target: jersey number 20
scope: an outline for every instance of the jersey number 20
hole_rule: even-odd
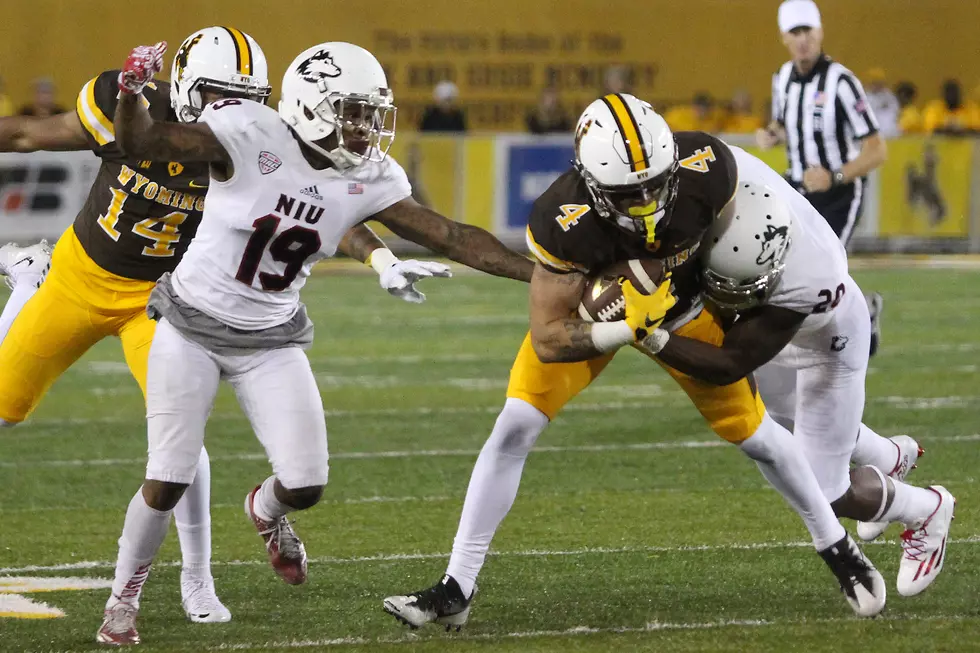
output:
[[[317,231],[298,226],[289,227],[273,240],[281,219],[278,215],[269,214],[254,221],[252,226],[256,229],[247,243],[236,276],[237,280],[247,285],[252,286],[262,258],[267,248],[274,261],[287,264],[282,274],[257,273],[262,288],[267,291],[282,291],[288,289],[302,268],[307,258],[319,251],[322,242]]]

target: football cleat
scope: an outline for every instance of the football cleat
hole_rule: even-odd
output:
[[[217,597],[213,579],[189,578],[182,578],[181,583],[182,606],[188,619],[195,623],[225,623],[231,621],[231,613],[221,602]]]
[[[933,582],[943,568],[949,528],[953,519],[956,500],[943,486],[932,486],[928,488],[939,496],[939,505],[928,517],[916,523],[908,525],[908,529],[901,535],[903,552],[897,582],[897,589],[902,596],[913,596],[922,592]]]
[[[36,288],[43,282],[50,267],[51,257],[51,249],[46,240],[42,240],[38,243],[25,247],[21,247],[14,243],[9,243],[0,247],[0,275],[5,276],[7,285],[12,289],[21,283],[29,283]]]
[[[898,452],[896,464],[887,476],[902,482],[916,465],[917,459],[923,455],[924,451],[913,438],[907,435],[900,435],[889,438],[897,446]],[[857,534],[863,541],[872,541],[881,535],[888,528],[889,522],[857,522]]]
[[[140,643],[140,637],[136,627],[136,621],[138,614],[138,608],[128,603],[120,602],[104,611],[104,619],[97,633],[96,641],[101,644],[116,646],[136,645]]]
[[[269,523],[256,516],[253,509],[255,495],[262,486],[259,485],[245,497],[245,512],[256,528],[259,534],[263,538],[272,567],[287,584],[296,585],[304,583],[307,577],[307,556],[304,545],[284,515]]]
[[[456,580],[447,574],[441,581],[434,586],[408,595],[387,597],[384,601],[384,610],[398,620],[414,629],[419,628],[427,623],[434,622],[446,627],[447,632],[454,628],[458,632],[467,621],[472,600],[476,593],[476,586],[469,598],[465,597]]]
[[[850,536],[846,535],[843,539],[819,553],[836,577],[849,604],[856,614],[863,617],[874,617],[884,609],[886,600],[886,587],[884,579],[871,562],[862,552]]]
[[[874,292],[866,297],[871,320],[871,335],[869,355],[874,356],[880,347],[881,335],[881,315],[883,311],[883,298],[878,292]]]

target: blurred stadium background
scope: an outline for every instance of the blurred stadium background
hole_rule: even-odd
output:
[[[650,0],[640,3],[629,0],[499,0],[490,4],[444,0],[381,0],[353,10],[330,0],[293,0],[280,6],[250,0],[172,1],[165,10],[111,10],[63,0],[5,1],[3,21],[20,27],[0,39],[0,111],[38,110],[37,104],[71,108],[82,85],[103,70],[119,66],[133,45],[168,40],[172,51],[187,34],[205,25],[229,23],[253,35],[267,53],[274,90],[291,58],[306,45],[325,40],[347,40],[367,47],[384,63],[399,106],[398,133],[393,152],[410,173],[419,198],[452,217],[489,228],[518,245],[530,203],[569,163],[571,149],[570,128],[583,107],[606,89],[629,89],[664,112],[673,129],[701,129],[724,134],[733,144],[752,145],[754,128],[768,121],[771,75],[787,57],[776,26],[776,0]],[[855,251],[980,251],[980,159],[971,132],[980,129],[980,82],[975,27],[980,21],[980,3],[949,0],[825,0],[820,3],[826,36],[825,50],[853,70],[866,86],[897,93],[903,105],[886,165],[873,176],[871,194],[852,246]],[[56,237],[71,220],[86,193],[96,160],[85,153],[0,157],[0,238]],[[431,111],[437,96],[463,115],[466,131],[422,132],[418,127],[458,129],[454,116]],[[941,100],[944,83],[956,81],[961,88],[962,106],[951,112]],[[786,166],[779,148],[764,157],[779,171]],[[936,136],[930,132],[949,132],[952,125],[962,127],[961,136]],[[529,135],[529,122],[536,131],[555,131],[547,136]]]
[[[866,420],[887,436],[907,432],[923,442],[929,453],[911,481],[945,483],[960,499],[945,574],[927,594],[908,601],[893,594],[884,617],[872,623],[855,620],[807,543],[800,523],[734,448],[722,446],[670,380],[639,357],[625,355],[554,423],[527,467],[521,497],[496,539],[470,624],[450,641],[436,628],[410,635],[381,613],[382,596],[426,587],[443,571],[470,470],[502,400],[509,366],[526,327],[525,287],[476,274],[423,284],[428,303],[410,307],[384,295],[369,268],[326,262],[303,293],[318,327],[312,358],[328,414],[333,465],[325,502],[297,524],[311,554],[311,582],[291,589],[273,579],[254,533],[241,514],[241,497],[268,467],[230,392],[223,391],[207,431],[213,466],[214,557],[218,591],[235,615],[232,624],[212,628],[189,625],[179,609],[176,537],[171,533],[147,590],[141,622],[147,651],[266,650],[720,651],[971,651],[978,647],[978,500],[978,264],[980,249],[980,61],[976,36],[980,6],[975,0],[820,0],[828,52],[853,70],[866,85],[897,91],[904,103],[852,248],[855,278],[886,295],[885,341],[869,372]],[[132,46],[168,40],[172,51],[188,33],[207,25],[231,24],[253,35],[268,55],[273,88],[296,52],[323,40],[348,40],[371,49],[386,66],[399,110],[394,156],[407,168],[420,200],[459,220],[486,227],[521,248],[528,207],[572,159],[570,126],[584,106],[607,88],[625,88],[654,103],[675,129],[706,129],[744,146],[767,120],[771,75],[787,57],[776,27],[777,0],[384,0],[348,4],[332,0],[174,0],[156,5],[83,3],[70,0],[5,0],[0,6],[0,111],[72,109],[81,86],[101,71],[121,65]],[[143,403],[116,343],[103,341],[57,383],[30,421],[0,438],[0,614],[17,591],[64,611],[67,618],[45,621],[0,618],[0,651],[92,650],[126,504],[142,476],[145,453]],[[88,153],[0,154],[0,242],[56,238],[72,220],[99,165]],[[888,540],[866,549],[891,584],[900,554],[893,528]],[[961,87],[963,104],[951,110],[940,98],[949,80]],[[418,128],[454,124],[463,116],[466,130],[432,133]],[[761,155],[779,171],[786,165],[781,150]],[[449,117],[428,111],[439,96],[450,106]],[[32,593],[54,587],[88,591]]]

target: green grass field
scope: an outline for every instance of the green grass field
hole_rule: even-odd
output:
[[[384,596],[419,589],[438,580],[445,567],[471,467],[504,399],[508,369],[526,328],[526,287],[474,274],[426,284],[428,303],[415,307],[387,297],[372,276],[319,274],[303,293],[318,328],[311,356],[326,406],[332,458],[331,480],[321,505],[298,516],[296,526],[311,557],[309,582],[302,587],[287,587],[270,571],[260,540],[242,514],[243,495],[270,472],[262,452],[228,389],[223,389],[209,425],[207,443],[213,462],[214,570],[220,595],[235,615],[229,625],[193,625],[185,620],[179,604],[177,541],[172,530],[144,593],[140,628],[146,651],[274,650],[409,651],[966,651],[980,651],[980,434],[980,271],[894,268],[856,272],[858,282],[886,295],[884,349],[872,363],[865,420],[883,434],[911,433],[928,451],[910,482],[945,484],[959,499],[945,571],[927,593],[907,600],[893,591],[900,555],[897,526],[867,551],[889,582],[889,607],[873,622],[854,619],[830,574],[809,545],[801,523],[738,450],[717,440],[666,374],[633,351],[624,351],[595,385],[575,401],[543,436],[525,471],[521,495],[495,540],[468,626],[458,635],[432,627],[412,633],[382,612]],[[142,479],[146,443],[141,394],[124,367],[118,341],[102,342],[58,382],[28,424],[0,433],[0,584],[10,576],[109,579],[126,506]],[[107,589],[26,594],[66,612],[61,619],[0,619],[0,652],[92,650]]]

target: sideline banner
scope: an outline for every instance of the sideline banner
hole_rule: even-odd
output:
[[[508,135],[496,137],[495,158],[496,168],[495,219],[494,223],[498,234],[523,231],[534,202],[557,178],[572,166],[574,151],[571,135],[535,138],[527,136]]]
[[[880,208],[878,220],[878,236],[909,236],[929,238],[967,237],[969,233],[969,219],[971,188],[971,173],[974,163],[974,139],[947,139],[905,138],[888,142],[888,160],[881,170],[881,188],[888,191],[880,193]]]
[[[43,238],[55,241],[73,221],[84,202],[101,163],[91,152],[70,152],[0,153],[0,239],[27,242]]]

